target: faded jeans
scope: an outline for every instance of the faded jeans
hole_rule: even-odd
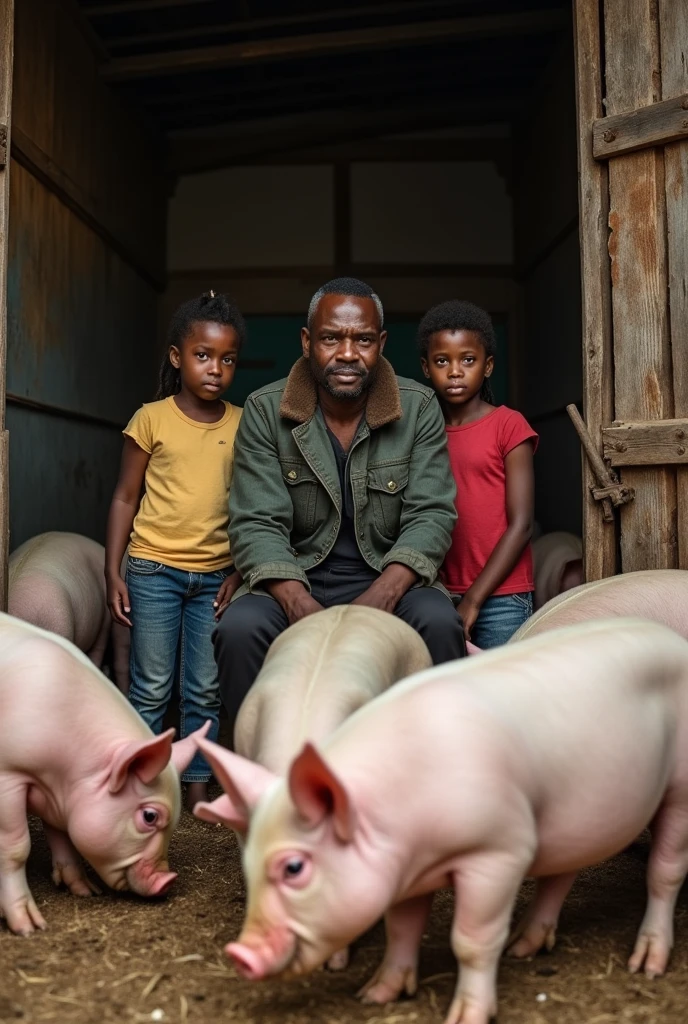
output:
[[[533,613],[533,593],[525,592],[521,593],[491,596],[483,603],[478,616],[471,630],[471,643],[484,650],[504,645]],[[458,610],[460,616],[461,608],[459,601]]]
[[[160,563],[129,556],[126,577],[131,606],[130,702],[155,734],[162,732],[163,718],[172,694],[177,658],[179,653],[180,718],[180,737],[184,738],[202,726],[209,718],[212,723],[207,738],[217,740],[220,702],[218,679],[211,640],[215,625],[213,603],[223,580],[231,569],[211,572],[190,572],[173,568]],[[211,772],[203,756],[198,751],[182,778],[184,782],[209,781]]]

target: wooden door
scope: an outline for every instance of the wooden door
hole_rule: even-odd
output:
[[[7,568],[9,541],[8,433],[5,426],[6,385],[7,319],[7,276],[11,113],[14,29],[14,0],[0,0],[0,610],[7,610]]]
[[[607,523],[589,490],[594,481],[588,465],[585,469],[584,530],[586,579],[593,580],[621,571],[688,566],[688,0],[574,0],[578,115],[583,309],[584,416],[594,443],[635,497],[619,507],[616,523]]]

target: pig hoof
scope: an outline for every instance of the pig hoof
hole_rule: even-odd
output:
[[[7,913],[6,918],[9,929],[15,934],[26,937],[34,933],[35,930],[45,930],[47,926],[34,901],[32,899],[27,901],[22,907],[15,907],[12,911]]]
[[[382,966],[368,983],[357,994],[363,1003],[383,1005],[389,1002],[395,1001],[405,994],[410,997],[415,995],[417,990],[417,977],[415,967],[386,967]]]
[[[349,951],[348,947],[338,951],[329,958],[326,965],[328,970],[333,971],[340,971],[346,969],[349,963]]]
[[[670,952],[670,945],[665,938],[656,934],[647,934],[641,933],[638,937],[633,953],[628,963],[629,971],[634,974],[643,969],[647,978],[652,979],[662,976],[665,972]]]
[[[52,877],[53,883],[58,887],[63,884],[72,895],[86,897],[93,895],[101,895],[101,890],[87,878],[78,864],[56,864],[53,866]]]
[[[443,1024],[487,1024],[494,1019],[496,1012],[496,1007],[487,1009],[474,1001],[458,995],[452,1002],[448,1013]]]
[[[514,942],[508,946],[507,955],[514,958],[522,959],[534,955],[545,948],[549,953],[554,949],[556,942],[556,927],[550,924],[540,923],[542,924],[531,924],[520,936],[516,936]]]

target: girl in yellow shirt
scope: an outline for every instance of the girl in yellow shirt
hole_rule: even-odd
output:
[[[160,733],[173,686],[178,658],[182,739],[211,719],[210,740],[217,737],[220,696],[211,640],[216,618],[236,585],[228,538],[228,499],[233,463],[233,445],[242,410],[220,398],[233,381],[237,358],[246,334],[244,319],[227,297],[210,292],[183,304],[172,317],[156,400],[137,411],[126,428],[120,474],[110,507],[106,544],[106,573],[108,601],[113,620],[131,628],[130,701],[156,735]],[[187,785],[187,805],[206,799],[210,768],[199,752],[181,778]],[[120,565],[128,543],[129,555],[125,581],[120,574]]]

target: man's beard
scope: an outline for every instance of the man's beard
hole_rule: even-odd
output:
[[[360,377],[360,384],[352,390],[338,388],[329,378],[337,372],[341,372],[341,368],[324,370],[311,358],[309,363],[312,374],[317,383],[321,386],[333,397],[339,399],[358,399],[369,388],[373,377],[367,369],[348,369],[347,372]]]

